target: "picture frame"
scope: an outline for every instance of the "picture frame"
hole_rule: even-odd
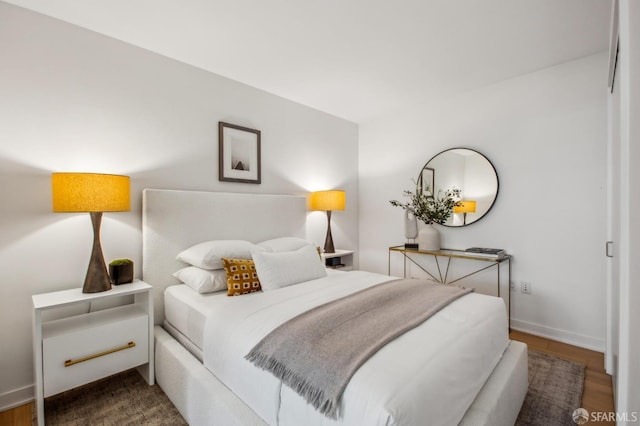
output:
[[[219,181],[261,184],[261,134],[260,130],[253,129],[224,122],[219,122],[218,128],[219,132]]]
[[[434,196],[434,191],[435,171],[433,168],[429,168],[425,167],[422,171],[420,177],[419,187],[420,187],[423,195],[430,196]]]

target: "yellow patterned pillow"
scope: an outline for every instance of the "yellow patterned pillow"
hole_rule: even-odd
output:
[[[255,267],[253,260],[247,259],[232,259],[222,258],[224,268],[226,273],[227,281],[228,296],[234,296],[246,294],[262,290]]]

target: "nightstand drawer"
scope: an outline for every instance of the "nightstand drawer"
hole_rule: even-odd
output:
[[[47,397],[148,362],[149,352],[149,328],[148,315],[141,309],[133,304],[49,322],[43,329],[43,362],[44,396]]]

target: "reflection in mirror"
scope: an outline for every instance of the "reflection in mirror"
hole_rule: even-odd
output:
[[[498,176],[492,164],[485,156],[474,150],[463,148],[454,148],[442,152],[433,157],[421,170],[417,179],[418,185],[428,195],[437,196],[439,190],[443,192],[448,189],[456,188],[461,190],[460,206],[454,208],[454,212],[444,225],[454,227],[465,226],[478,221],[491,209],[497,197],[499,186]]]

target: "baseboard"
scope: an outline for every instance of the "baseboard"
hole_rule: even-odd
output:
[[[0,411],[8,410],[31,402],[34,400],[35,390],[34,385],[28,385],[28,386],[0,394]]]
[[[565,330],[548,327],[512,318],[511,321],[511,329],[557,341],[595,351],[604,353],[605,349],[605,341],[594,337],[572,332]]]

